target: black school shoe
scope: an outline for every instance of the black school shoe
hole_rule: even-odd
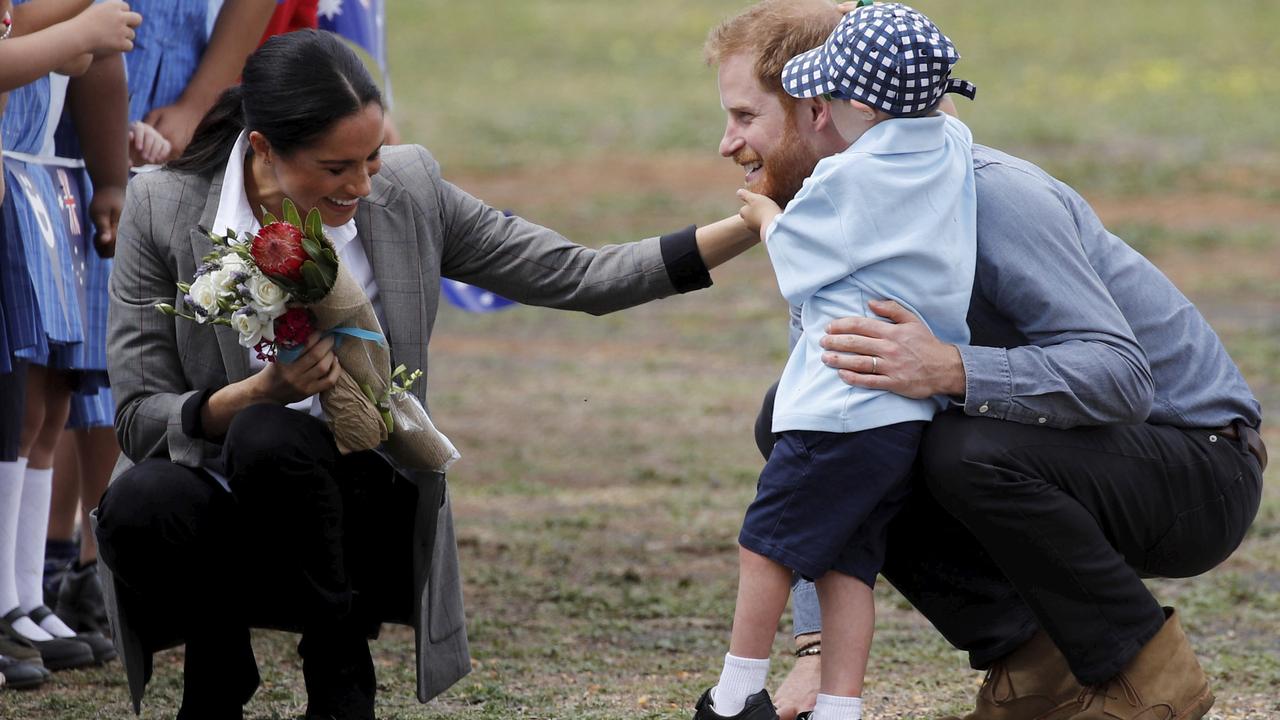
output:
[[[713,709],[713,703],[711,697],[711,688],[703,693],[695,707],[694,720],[778,720],[778,716],[767,690],[763,690],[748,697],[742,711],[733,716],[723,716],[716,713]]]
[[[0,654],[0,675],[4,680],[3,686],[12,689],[30,689],[38,687],[46,681],[48,674],[41,668],[31,663],[22,661],[10,656]]]
[[[94,663],[100,665],[117,658],[117,652],[113,643],[98,632],[77,632],[76,636],[67,639],[78,641],[86,645],[91,649]],[[47,617],[55,614],[47,606],[38,606],[26,614],[37,625]]]
[[[24,616],[20,608],[16,607],[0,619],[0,632],[12,639],[24,640],[36,649],[39,653],[45,668],[54,671],[87,667],[95,663],[93,650],[87,643],[72,639],[55,638],[45,641],[29,640],[16,631],[12,624]]]

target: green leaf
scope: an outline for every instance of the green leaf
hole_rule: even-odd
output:
[[[283,202],[283,209],[285,217],[285,221],[302,230],[303,224],[297,208],[291,200],[286,197]]]
[[[301,243],[304,250],[310,258],[318,264],[322,261],[323,257],[321,244],[309,237],[304,236]]]
[[[272,224],[278,222],[277,218],[264,207],[261,207],[263,217],[262,224],[264,226]]]
[[[306,235],[318,241],[323,236],[322,223],[320,213],[317,208],[312,208],[308,213],[306,220]]]
[[[322,289],[326,291],[332,287],[332,279],[326,285],[325,277],[317,264],[309,260],[302,264],[301,271],[305,286],[311,290]]]
[[[394,419],[390,411],[383,411],[382,418],[388,432],[394,432]]]

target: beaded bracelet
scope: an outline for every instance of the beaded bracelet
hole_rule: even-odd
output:
[[[797,649],[794,653],[794,657],[798,658],[821,655],[821,641],[817,640],[806,644]]]
[[[0,19],[0,26],[2,26],[2,30],[0,30],[0,40],[4,40],[8,38],[12,31],[12,20],[10,12],[6,11]]]

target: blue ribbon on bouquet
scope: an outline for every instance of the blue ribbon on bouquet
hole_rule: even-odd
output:
[[[381,346],[386,347],[386,337],[380,333],[353,327],[338,327],[324,333],[325,336],[335,336],[335,348],[340,346],[345,336],[374,342]],[[286,363],[290,363],[296,360],[305,350],[304,344],[296,347],[284,349],[278,348],[276,354],[277,360]]]

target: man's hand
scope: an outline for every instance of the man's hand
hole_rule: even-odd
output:
[[[170,145],[170,152],[160,162],[172,160],[180,156],[191,142],[195,130],[207,110],[179,101],[173,104],[155,109],[146,115],[142,121],[156,130]]]
[[[124,203],[124,189],[120,187],[104,186],[95,189],[89,207],[89,215],[95,226],[94,247],[99,256],[103,258],[110,258],[114,256],[118,226]]]
[[[828,352],[823,354],[823,362],[838,371],[842,380],[850,385],[885,390],[911,398],[924,398],[940,394],[962,397],[966,389],[964,368],[959,351],[955,346],[939,341],[919,318],[894,301],[871,301],[868,306],[875,314],[892,321],[888,323],[872,318],[841,318],[831,322],[821,344]]]
[[[739,214],[750,229],[757,233],[761,233],[763,238],[762,232],[782,210],[774,201],[766,196],[743,189],[739,189],[736,195],[745,204],[739,209]]]
[[[821,673],[821,655],[814,655],[798,658],[793,668],[778,688],[774,698],[774,704],[780,720],[794,720],[797,714],[814,708],[820,687]],[[815,634],[806,634],[797,639],[797,643],[809,643],[821,637]]]

